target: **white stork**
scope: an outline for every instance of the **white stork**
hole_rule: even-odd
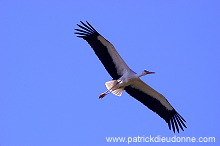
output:
[[[74,33],[79,35],[77,37],[82,38],[87,41],[94,51],[97,56],[113,79],[113,80],[105,83],[108,90],[100,95],[99,98],[102,98],[109,93],[112,93],[118,96],[121,96],[123,91],[124,90],[133,97],[142,103],[154,112],[155,112],[168,123],[169,129],[173,129],[173,132],[177,131],[179,132],[180,127],[184,131],[183,127],[187,128],[184,122],[186,122],[177,112],[171,105],[164,96],[156,91],[148,85],[141,80],[140,77],[145,75],[155,73],[145,70],[142,73],[138,74],[131,70],[120,56],[112,44],[97,32],[88,22],[84,23],[80,21],[82,25],[76,24],[82,29],[74,29],[79,32]]]

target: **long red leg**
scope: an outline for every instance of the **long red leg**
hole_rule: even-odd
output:
[[[112,92],[110,90],[116,86],[119,82],[117,83],[112,87],[110,87],[112,88],[103,93],[99,95],[99,99],[101,99],[107,95],[108,94]]]

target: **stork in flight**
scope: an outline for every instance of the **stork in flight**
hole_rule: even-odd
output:
[[[131,70],[118,53],[112,44],[97,32],[93,27],[93,26],[86,21],[86,24],[81,21],[81,25],[77,24],[80,29],[75,29],[78,36],[76,36],[85,39],[93,49],[95,53],[113,79],[113,80],[105,83],[108,90],[100,95],[99,98],[102,98],[108,94],[112,93],[118,96],[121,96],[124,90],[133,97],[142,103],[154,112],[155,112],[162,118],[167,122],[170,130],[172,129],[174,133],[182,129],[184,132],[184,127],[187,128],[184,122],[186,122],[181,115],[177,113],[177,112],[171,105],[164,96],[156,91],[148,85],[141,80],[140,77],[149,74],[155,73],[145,70],[139,74],[138,74]]]

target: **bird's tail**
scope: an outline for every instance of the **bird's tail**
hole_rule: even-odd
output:
[[[117,88],[117,86],[115,86],[119,83],[118,82],[117,80],[111,80],[113,81],[109,81],[105,83],[106,86],[109,91],[114,94],[118,96],[121,96],[124,89],[125,88]]]

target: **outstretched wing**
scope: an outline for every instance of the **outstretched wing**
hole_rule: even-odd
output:
[[[132,84],[126,87],[125,88],[126,92],[136,99],[142,103],[150,109],[155,112],[162,118],[167,122],[170,130],[173,129],[174,132],[174,134],[177,129],[178,133],[180,128],[184,131],[183,127],[187,128],[184,122],[186,122],[176,111],[170,104],[164,96],[156,91],[145,83],[139,79]]]
[[[87,21],[86,24],[81,21],[80,21],[82,25],[76,24],[82,29],[74,29],[78,32],[74,33],[79,35],[76,37],[80,37],[87,41],[89,44],[93,49],[95,53],[113,79],[117,79],[121,77],[126,71],[131,70],[120,56],[112,44],[98,33]]]

